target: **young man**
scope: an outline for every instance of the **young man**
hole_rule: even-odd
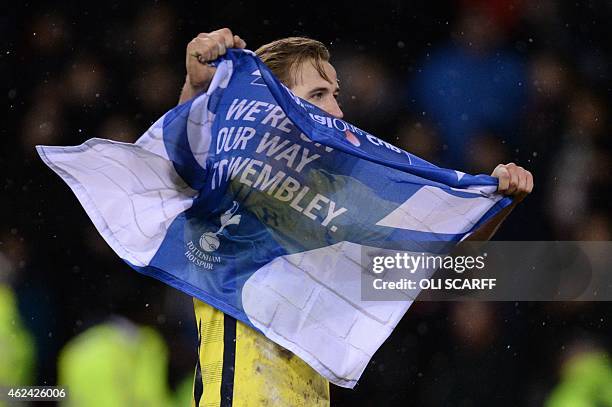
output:
[[[194,386],[194,406],[247,406],[262,405],[285,406],[329,406],[329,383],[299,358],[233,318],[194,298],[199,347]],[[329,61],[329,51],[322,43],[308,38],[293,37],[278,40],[260,47],[256,52],[259,57],[283,83],[297,95],[336,117],[342,118],[343,114],[336,99],[339,93],[338,81],[335,70]],[[188,100],[207,89],[216,69],[206,64],[226,52],[228,48],[245,48],[246,42],[226,28],[209,33],[201,33],[188,44],[186,55],[187,77],[181,93],[180,103]],[[514,205],[530,192],[533,186],[533,180],[529,172],[511,163],[498,166],[492,175],[499,178],[499,191],[516,197],[514,204],[480,229],[477,239],[486,239],[491,236]]]

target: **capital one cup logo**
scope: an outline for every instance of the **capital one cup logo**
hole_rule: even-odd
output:
[[[348,130],[345,130],[345,138],[352,144],[357,147],[359,147],[361,143],[360,142],[360,141],[355,134]]]
[[[220,241],[219,237],[225,228],[231,225],[238,225],[241,219],[241,215],[234,215],[238,209],[239,205],[236,201],[233,201],[232,207],[222,214],[220,218],[221,227],[215,232],[207,232],[202,235],[199,240],[199,244],[202,249],[207,252],[212,252],[217,250],[220,245]]]

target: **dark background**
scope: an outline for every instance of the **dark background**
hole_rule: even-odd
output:
[[[612,140],[609,134],[612,3],[605,1],[465,1],[449,2],[365,1],[342,5],[329,2],[289,2],[264,5],[259,2],[54,2],[19,2],[2,17],[2,70],[7,84],[0,157],[0,280],[15,289],[22,321],[36,340],[35,384],[56,384],[58,353],[69,339],[116,314],[136,323],[153,326],[164,336],[170,353],[169,384],[173,386],[193,372],[196,358],[196,334],[191,298],[131,270],[107,247],[66,185],[41,162],[34,145],[76,145],[94,136],[132,142],[177,102],[184,79],[185,45],[197,34],[227,26],[246,40],[249,50],[278,38],[295,35],[309,36],[328,44],[341,82],[341,105],[348,121],[437,164],[476,173],[490,173],[496,164],[512,161],[532,171],[536,189],[510,217],[495,238],[499,240],[612,240],[611,194]],[[563,366],[572,354],[597,350],[611,351],[610,303],[416,303],[371,362],[355,391],[332,386],[332,405],[505,406],[542,406],[563,377]]]

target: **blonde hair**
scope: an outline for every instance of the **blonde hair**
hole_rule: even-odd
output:
[[[262,46],[255,51],[257,55],[268,67],[281,82],[291,89],[296,83],[296,75],[301,64],[309,60],[312,61],[313,65],[322,78],[331,82],[324,69],[323,62],[328,62],[330,58],[330,52],[323,43],[309,38],[301,37],[288,37],[271,42]]]

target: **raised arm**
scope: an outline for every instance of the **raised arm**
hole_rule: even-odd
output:
[[[180,104],[194,97],[199,93],[207,89],[214,74],[216,69],[207,63],[212,61],[225,54],[228,48],[245,48],[246,44],[239,36],[233,34],[231,30],[227,28],[223,28],[209,33],[201,33],[189,42],[186,49],[186,78],[180,95],[179,104]]]

